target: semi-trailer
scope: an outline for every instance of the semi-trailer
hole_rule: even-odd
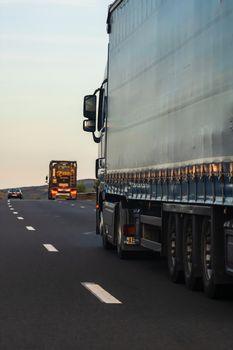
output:
[[[49,165],[49,176],[45,178],[48,183],[48,199],[53,200],[57,198],[60,198],[76,200],[77,198],[77,185],[76,187],[77,179],[77,163],[78,162],[74,161],[52,160]]]
[[[96,175],[98,182],[96,205],[96,232],[102,235],[104,249],[116,245],[118,255],[123,258],[135,250],[143,249],[156,251],[167,258],[169,274],[175,283],[184,279],[188,289],[194,290],[202,286],[209,297],[217,297],[226,286],[232,285],[233,265],[233,6],[232,0],[135,0],[117,0],[108,7],[107,30],[109,37],[107,68],[103,83],[92,95],[85,96],[83,130],[92,133],[94,141],[99,143],[99,157],[96,161]]]

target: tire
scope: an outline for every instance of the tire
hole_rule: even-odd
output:
[[[210,298],[216,298],[220,296],[221,296],[221,286],[216,284],[215,283],[214,277],[213,254],[213,238],[211,232],[211,222],[210,218],[205,218],[203,221],[202,227],[201,248],[201,254],[202,272],[202,276],[204,291],[206,295]]]
[[[174,214],[170,214],[169,217],[168,222],[167,243],[167,248],[168,268],[171,280],[175,283],[178,283],[183,282],[183,271],[180,265],[180,261],[182,261],[181,250],[182,252],[182,243],[180,235],[180,232],[178,232],[178,227],[177,223],[178,217]]]
[[[201,288],[201,278],[196,276],[195,271],[195,259],[198,259],[200,253],[198,247],[195,247],[195,238],[197,239],[198,237],[194,237],[195,232],[193,232],[193,218],[194,217],[186,215],[184,219],[183,232],[183,257],[184,275],[185,283],[188,289],[193,290],[200,290]]]
[[[101,210],[99,210],[99,234],[102,235],[102,244],[104,249],[107,250],[111,249],[112,247],[111,243],[108,240],[107,235],[104,224],[103,215],[103,211]]]
[[[123,211],[122,202],[120,202],[119,205],[118,209],[117,222],[117,244],[117,254],[120,259],[124,259],[127,258],[128,254],[127,254],[128,252],[124,249],[123,234],[123,227],[125,220],[125,216]]]

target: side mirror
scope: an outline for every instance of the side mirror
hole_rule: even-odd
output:
[[[99,159],[96,159],[95,170],[95,175],[96,179],[98,179],[98,175],[99,165]]]
[[[86,132],[93,132],[91,133],[95,132],[96,129],[95,120],[84,120],[83,123],[83,130]]]
[[[83,113],[84,117],[89,119],[92,120],[96,120],[96,95],[88,95],[84,97],[83,109]]]

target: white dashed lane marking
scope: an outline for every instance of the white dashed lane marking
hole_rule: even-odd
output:
[[[36,229],[31,226],[26,226],[27,230],[32,231],[36,231],[34,230]]]
[[[86,207],[84,206],[80,206],[80,208],[84,209]]]
[[[17,217],[18,220],[24,220],[24,218],[22,217]]]
[[[90,235],[95,233],[95,231],[91,231],[89,232],[84,232],[81,234],[86,235]]]
[[[58,252],[58,251],[53,245],[49,244],[43,244],[44,247],[50,252]]]
[[[15,211],[14,213],[13,211],[13,214],[17,214],[19,213]]]
[[[10,208],[10,210],[14,210],[14,208]]]
[[[94,295],[102,302],[108,304],[122,304],[121,302],[105,290],[99,285],[94,283],[88,282],[82,282],[81,284]]]

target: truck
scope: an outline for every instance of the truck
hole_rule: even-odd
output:
[[[98,180],[96,203],[96,233],[101,235],[105,250],[115,246],[120,258],[124,258],[136,250],[154,251],[167,259],[169,275],[174,283],[184,281],[189,290],[203,289],[208,297],[215,298],[232,289],[233,275],[233,52],[233,0],[227,0],[116,0],[109,6],[107,20],[107,32],[109,36],[107,67],[103,82],[93,93],[84,97],[83,113],[85,118],[83,122],[83,131],[92,133],[94,141],[99,145],[99,157],[96,161],[96,176]]]
[[[53,200],[57,198],[61,198],[73,200],[77,200],[77,185],[76,187],[77,179],[77,163],[78,162],[74,161],[52,160],[49,165],[49,176],[45,178],[48,183],[48,199]]]

